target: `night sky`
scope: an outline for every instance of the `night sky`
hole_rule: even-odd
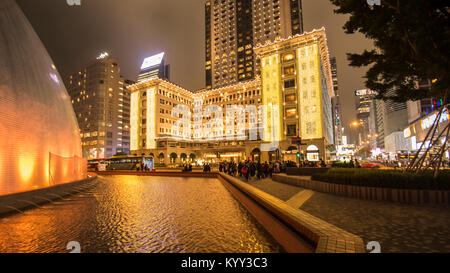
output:
[[[203,89],[205,83],[204,60],[204,0],[81,0],[82,6],[68,6],[65,0],[17,0],[46,47],[62,77],[66,80],[68,75],[77,71],[91,62],[103,51],[108,51],[111,55],[119,60],[122,75],[136,81],[140,66],[144,58],[165,50],[167,60],[171,67],[171,81],[191,90]],[[356,69],[348,66],[346,52],[359,52],[372,46],[372,42],[359,34],[348,35],[344,33],[342,27],[346,20],[346,16],[333,13],[334,6],[327,0],[303,0],[304,27],[306,32],[325,25],[330,55],[337,57],[338,73],[344,123],[346,125],[355,119],[354,90],[364,88],[364,79],[365,69]]]

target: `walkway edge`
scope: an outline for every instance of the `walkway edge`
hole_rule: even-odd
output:
[[[243,182],[238,179],[228,175],[220,173],[219,175],[241,191],[245,193],[259,204],[272,213],[284,223],[307,239],[315,244],[315,253],[365,253],[364,244],[362,238],[337,227],[301,210],[293,208],[281,200],[254,187]]]
[[[86,186],[97,178],[97,175],[93,173],[89,173],[89,177],[85,179],[52,186],[29,191],[16,193],[0,196],[0,218],[6,216],[13,214],[20,213],[28,209],[35,208],[41,205],[45,204],[72,194],[78,193]]]
[[[265,208],[229,181],[229,178],[222,175],[217,175],[217,177],[240,204],[244,206],[246,209],[263,227],[283,248],[287,253],[313,253],[315,249],[315,244],[306,240],[294,230],[282,222]]]

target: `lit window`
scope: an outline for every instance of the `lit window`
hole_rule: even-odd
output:
[[[286,117],[295,117],[297,112],[296,109],[297,108],[289,108],[287,109],[286,110]]]
[[[294,59],[294,57],[295,59],[294,54],[290,53],[286,54],[285,54],[283,58],[283,61],[289,61]]]
[[[284,67],[284,75],[291,75],[295,73],[295,70],[294,65],[292,65],[290,66]]]

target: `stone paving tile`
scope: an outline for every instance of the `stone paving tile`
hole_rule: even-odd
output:
[[[427,205],[411,205],[386,202],[361,200],[316,192],[313,196],[302,205],[301,209],[315,216],[349,232],[362,237],[366,245],[370,241],[378,241],[381,246],[381,252],[450,252],[450,207],[443,207]],[[276,182],[270,179],[258,180],[254,179],[247,183],[284,201],[286,201],[304,188],[302,188]]]
[[[250,179],[247,183],[253,186],[274,196],[284,201],[288,200],[302,190],[304,189],[302,188],[290,185],[279,183],[269,178],[258,180],[254,178]],[[245,179],[240,179],[245,182],[246,182]]]
[[[295,208],[300,208],[314,193],[314,191],[305,189],[306,190],[302,190],[298,193],[285,202],[287,203],[287,204]]]
[[[450,208],[446,207],[428,206],[422,206],[370,201],[347,198],[316,192],[309,200],[305,202],[301,209],[313,215],[352,233],[361,236],[365,243],[372,241],[377,241],[380,243],[382,252],[450,252]]]

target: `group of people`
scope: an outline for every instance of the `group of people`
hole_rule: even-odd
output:
[[[203,172],[211,172],[211,167],[209,163],[205,163],[204,165],[203,163]]]
[[[139,171],[148,172],[152,170],[147,166],[147,164],[138,163],[137,162],[135,167],[137,171]]]
[[[246,179],[247,181],[255,177],[258,179],[262,179],[267,177],[271,177],[273,173],[278,173],[285,172],[287,167],[287,162],[280,162],[268,163],[267,161],[263,163],[259,162],[255,162],[247,160],[242,162],[237,163],[233,161],[229,162],[226,161],[219,164],[219,172],[223,172],[233,176],[237,175]]]
[[[324,168],[328,166],[327,165],[323,159],[319,159],[321,160],[317,162],[309,161],[302,161],[300,162],[298,167],[320,167]],[[298,165],[293,166],[295,167]]]
[[[183,166],[183,170],[181,171],[186,172],[192,172],[192,164],[188,163],[190,164],[184,164]]]

